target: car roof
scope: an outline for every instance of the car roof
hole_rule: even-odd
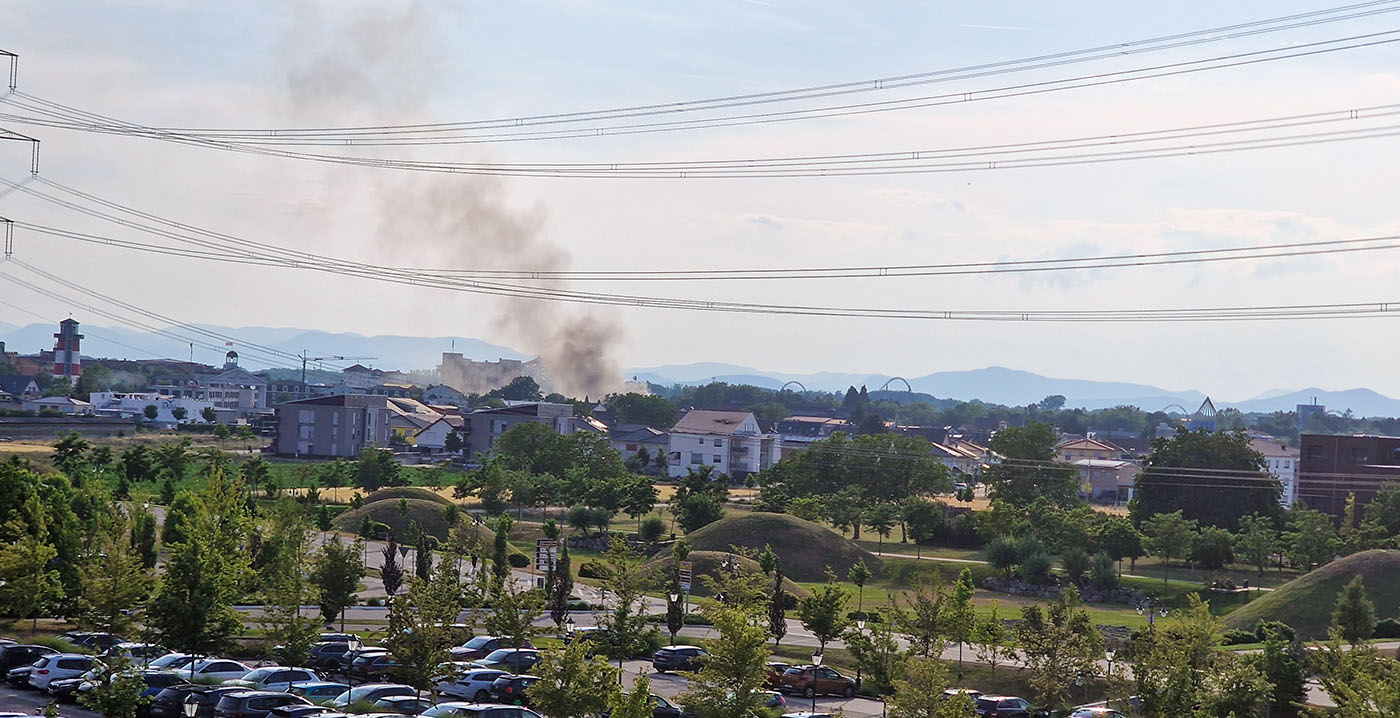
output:
[[[698,646],[687,644],[676,644],[674,645],[664,646],[657,650],[666,650],[689,649],[700,649],[700,647]]]

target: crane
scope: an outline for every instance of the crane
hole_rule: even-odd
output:
[[[341,355],[315,357],[309,356],[307,351],[303,349],[303,352],[297,355],[301,361],[301,382],[304,387],[306,383],[306,370],[308,362],[317,362],[327,360],[374,360],[378,358],[376,357],[339,356]]]

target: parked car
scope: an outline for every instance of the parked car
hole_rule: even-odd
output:
[[[977,699],[976,711],[979,718],[1032,718],[1037,714],[1030,702],[1020,697],[1000,695],[982,695]]]
[[[39,659],[31,666],[31,670],[27,678],[27,682],[30,687],[40,690],[46,690],[50,682],[57,679],[78,678],[94,666],[94,660],[90,655],[63,653],[43,657]]]
[[[782,675],[789,669],[793,667],[791,664],[780,662],[768,662],[766,665],[766,681],[769,688],[776,690],[780,689],[782,682]]]
[[[782,676],[781,691],[788,693],[799,693],[807,697],[818,695],[840,695],[848,698],[854,696],[856,686],[853,680],[826,666],[795,666],[787,670]]]
[[[529,701],[526,695],[526,690],[540,679],[536,676],[528,675],[508,675],[497,677],[492,685],[491,692],[493,702],[504,704],[529,705]]]
[[[1069,718],[1125,718],[1124,714],[1117,710],[1103,706],[1092,706],[1090,707],[1083,707],[1075,710],[1070,714]]]
[[[352,648],[337,658],[329,658],[328,663],[327,670],[342,673],[346,673],[355,660],[367,654],[380,654],[389,652],[386,648],[380,647],[363,647],[359,648]]]
[[[469,640],[461,646],[450,649],[451,660],[468,661],[474,661],[485,657],[489,654],[498,650],[511,647],[511,641],[508,637],[490,636],[478,636]],[[536,648],[527,638],[519,648]]]
[[[178,683],[161,690],[155,694],[151,701],[145,708],[145,718],[183,718],[183,704],[186,697],[191,693],[203,687],[188,683]]]
[[[116,665],[120,663],[132,664],[145,667],[152,661],[170,653],[164,648],[154,643],[128,642],[121,642],[101,652],[98,658],[108,665]]]
[[[311,704],[303,698],[281,691],[244,690],[225,694],[221,696],[213,711],[214,718],[266,718],[272,708],[290,705],[310,706]]]
[[[32,667],[30,664],[9,669],[4,676],[4,681],[9,685],[17,687],[28,687],[28,680]]]
[[[325,669],[338,668],[340,659],[347,653],[353,649],[352,644],[341,641],[333,641],[331,642],[322,642],[311,645],[307,661],[307,667]]]
[[[376,713],[389,713],[410,716],[416,716],[436,705],[433,700],[412,696],[386,696],[375,701],[371,706]]]
[[[314,716],[323,716],[327,718],[335,718],[345,716],[346,714],[336,712],[332,709],[322,706],[305,706],[290,705],[273,708],[269,711],[268,718],[310,718]]]
[[[354,649],[363,646],[362,640],[358,634],[347,633],[324,632],[319,634],[317,641],[321,643],[340,642],[350,644]]]
[[[349,668],[347,674],[353,678],[367,681],[380,680],[390,677],[400,665],[394,657],[386,651],[378,653],[366,653],[355,659]]]
[[[787,703],[786,699],[781,692],[773,690],[765,691],[765,707],[769,710],[771,715],[779,715],[785,712],[787,707]]]
[[[304,697],[314,704],[322,704],[331,700],[348,690],[350,686],[342,683],[325,681],[305,681],[307,682],[294,683],[288,688],[288,692]]]
[[[374,683],[352,687],[326,704],[337,709],[352,703],[360,701],[372,702],[387,696],[400,695],[417,695],[417,690],[408,685],[387,683]]]
[[[977,690],[958,688],[950,688],[943,691],[942,696],[945,700],[952,697],[960,695],[966,695],[974,702],[984,694]]]
[[[652,694],[651,696],[653,703],[653,718],[693,718],[693,714],[687,712],[660,695]]]
[[[170,652],[162,655],[150,661],[145,667],[154,670],[169,670],[174,671],[186,666],[197,657],[191,655],[177,652]]]
[[[113,634],[100,632],[78,631],[70,631],[61,634],[57,637],[78,646],[90,649],[96,652],[101,652],[126,641],[123,637]]]
[[[183,667],[178,671],[193,681],[210,680],[224,681],[238,679],[249,673],[251,669],[243,663],[229,659],[217,658],[209,658],[196,661],[192,667],[188,666]]]
[[[292,684],[320,680],[320,676],[308,669],[277,666],[264,666],[251,671],[240,678],[226,681],[225,685],[237,685],[259,690],[276,690],[285,691],[289,689]]]
[[[225,695],[240,692],[248,692],[245,688],[233,686],[199,686],[196,690],[192,691],[185,697],[181,715],[187,715],[183,712],[190,703],[195,705],[193,718],[214,718],[214,711],[220,699]]]
[[[14,643],[0,646],[0,671],[8,671],[14,668],[31,665],[41,657],[60,653],[55,649],[44,646]]]
[[[526,673],[541,661],[541,654],[538,650],[522,648],[503,648],[489,654],[482,659],[472,662],[478,667],[504,670],[519,674]]]
[[[440,693],[452,697],[479,703],[489,702],[492,684],[495,679],[510,673],[497,669],[478,669],[469,670],[453,680],[445,680],[437,683],[436,688]]]
[[[672,645],[661,648],[653,655],[652,660],[653,667],[657,672],[664,673],[672,671],[698,671],[702,667],[704,659],[709,655],[704,649],[689,645]]]
[[[448,702],[440,704],[422,713],[422,718],[540,718],[539,714],[525,707],[485,703]]]

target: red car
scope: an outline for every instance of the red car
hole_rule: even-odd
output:
[[[854,695],[856,688],[854,680],[844,676],[833,669],[823,666],[803,666],[790,668],[782,675],[780,691],[790,693],[799,693],[806,697],[812,697],[819,694],[838,695],[849,698]]]
[[[782,662],[768,662],[766,668],[766,681],[768,688],[775,690],[780,690],[782,685],[782,676],[793,666]]]

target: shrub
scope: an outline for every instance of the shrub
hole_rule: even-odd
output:
[[[1080,584],[1089,570],[1089,556],[1083,548],[1075,546],[1066,549],[1062,554],[1061,558],[1062,566],[1068,579],[1075,584]]]
[[[641,540],[649,543],[656,542],[665,533],[666,527],[665,522],[658,516],[648,516],[640,522],[638,533]]]
[[[1254,643],[1256,642],[1256,636],[1254,632],[1240,629],[1232,629],[1224,633],[1221,640],[1222,644],[1227,646]]]
[[[604,567],[600,562],[593,560],[589,560],[581,563],[578,570],[579,577],[584,578],[591,578],[595,579],[602,578],[605,571]]]
[[[1035,584],[1042,585],[1050,583],[1052,562],[1049,554],[1042,552],[1035,552],[1024,557],[1020,564],[1020,571],[1022,579]]]
[[[1117,587],[1119,581],[1112,558],[1107,552],[1101,551],[1093,556],[1090,562],[1089,572],[1092,585],[1099,590],[1109,590]]]
[[[1018,563],[1024,562],[1027,557],[1037,554],[1046,554],[1048,552],[1044,544],[1038,539],[1033,536],[1027,535],[1023,535],[1015,540],[1014,544]]]
[[[1268,634],[1272,632],[1289,642],[1296,640],[1296,631],[1289,625],[1280,621],[1264,621],[1257,622],[1254,634],[1256,642],[1262,642],[1266,640]]]
[[[1376,638],[1400,638],[1400,620],[1393,618],[1386,618],[1377,622],[1373,635]]]
[[[986,553],[988,563],[996,570],[1009,575],[1010,571],[1017,563],[1017,554],[1015,545],[1009,540],[1005,538],[996,538],[989,546]]]
[[[507,561],[510,566],[517,569],[527,567],[530,565],[530,561],[528,557],[519,553],[513,553],[508,555]]]

